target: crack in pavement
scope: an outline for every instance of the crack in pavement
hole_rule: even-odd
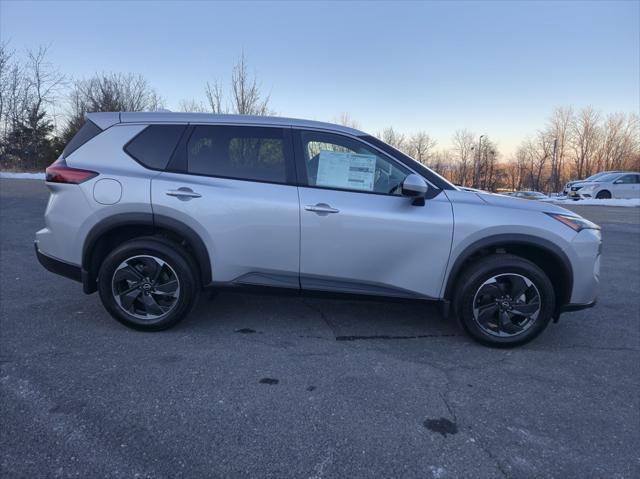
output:
[[[605,347],[586,345],[578,345],[570,345],[560,346],[556,348],[539,348],[531,349],[531,351],[556,351],[578,349],[583,349],[597,351],[612,351],[617,352],[621,351],[630,352],[640,352],[640,349],[629,347]]]
[[[503,467],[500,461],[491,453],[489,449],[485,448],[480,439],[477,439],[475,442],[478,446],[480,450],[484,452],[494,463],[502,475],[502,476],[506,478],[510,477]]]
[[[322,319],[330,330],[333,336],[336,338],[337,334],[334,326],[323,311],[318,307],[311,304],[305,298],[301,298],[301,302],[309,309],[318,314]]]
[[[418,339],[428,338],[451,337],[459,336],[458,334],[452,333],[448,333],[444,334],[434,334],[412,335],[400,335],[396,336],[388,335],[369,335],[371,336],[359,335],[336,336],[336,341],[345,341],[368,340],[395,340]]]

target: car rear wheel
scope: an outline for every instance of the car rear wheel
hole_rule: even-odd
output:
[[[474,339],[488,346],[511,347],[526,343],[542,332],[551,320],[555,306],[555,296],[552,284],[544,272],[532,262],[517,256],[505,254],[498,254],[485,257],[473,263],[462,272],[454,302],[456,314],[463,328]]]
[[[161,239],[151,238],[140,238],[125,243],[109,254],[102,263],[98,278],[98,288],[103,305],[116,320],[131,328],[147,331],[158,331],[173,326],[187,315],[195,303],[199,290],[192,262],[185,251],[180,246]]]
[[[596,199],[611,199],[611,197],[612,197],[610,192],[606,190],[604,190],[599,192],[598,192],[596,196]]]

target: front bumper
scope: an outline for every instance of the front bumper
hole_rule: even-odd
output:
[[[570,191],[567,193],[567,197],[571,199],[580,199],[580,192],[579,190],[577,191]]]
[[[573,290],[568,304],[571,310],[584,309],[579,306],[595,304],[598,294],[600,279],[600,268],[602,248],[602,239],[600,230],[592,229],[584,229],[577,234],[572,241],[570,250],[568,251],[572,266],[573,274]],[[572,308],[571,305],[577,305]]]

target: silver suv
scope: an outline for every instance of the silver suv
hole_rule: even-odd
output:
[[[82,282],[85,293],[98,291],[103,304],[113,317],[129,327],[148,331],[169,328],[190,312],[201,288],[262,287],[440,301],[445,315],[453,313],[471,336],[484,344],[510,346],[530,341],[563,312],[593,306],[598,286],[601,240],[599,227],[571,212],[553,205],[461,190],[416,161],[366,133],[338,125],[282,118],[173,113],[93,113],[56,162],[47,169],[46,185],[52,190],[45,214],[46,227],[36,233],[36,253],[44,268]]]

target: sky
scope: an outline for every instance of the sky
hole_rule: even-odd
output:
[[[445,149],[454,130],[465,128],[493,139],[505,155],[509,155],[520,141],[543,126],[554,107],[568,105],[579,107],[590,105],[605,114],[613,111],[638,112],[640,108],[640,1],[509,2],[505,1],[438,2],[279,2],[133,1],[81,2],[0,0],[0,38],[19,53],[48,44],[50,61],[71,78],[86,78],[97,72],[131,72],[143,74],[165,100],[167,108],[178,111],[181,99],[203,99],[206,80],[228,82],[231,69],[243,50],[251,72],[256,74],[263,89],[271,95],[270,105],[279,115],[329,121],[347,111],[365,132],[375,133],[390,125],[405,133],[425,130]]]

